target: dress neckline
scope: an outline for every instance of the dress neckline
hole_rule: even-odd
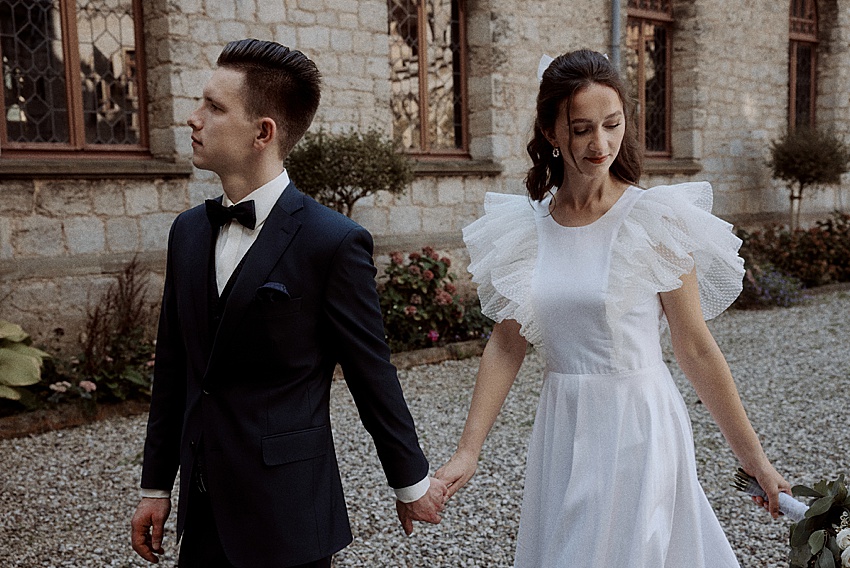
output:
[[[549,210],[549,206],[552,200],[551,196],[543,202],[542,214],[546,218],[555,226],[566,231],[575,231],[585,229],[589,229],[601,223],[608,218],[612,217],[614,211],[620,208],[622,203],[626,201],[625,197],[633,190],[638,188],[630,184],[606,212],[593,221],[585,225],[571,226],[564,225],[556,221]]]

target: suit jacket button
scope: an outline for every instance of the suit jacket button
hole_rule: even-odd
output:
[[[210,394],[208,390],[202,390],[202,392],[204,395],[208,395]]]

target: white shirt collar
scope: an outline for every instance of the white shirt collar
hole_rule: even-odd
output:
[[[280,175],[262,186],[256,189],[243,198],[239,203],[249,200],[253,200],[255,209],[256,221],[255,230],[261,226],[267,218],[285,189],[290,184],[290,179],[285,168]],[[235,204],[224,194],[222,202],[223,206],[229,206]]]

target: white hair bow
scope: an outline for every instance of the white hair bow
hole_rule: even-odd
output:
[[[543,54],[540,59],[537,72],[537,77],[539,82],[541,82],[543,75],[545,71],[554,59],[554,58],[546,54]]]

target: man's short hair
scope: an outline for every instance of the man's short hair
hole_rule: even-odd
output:
[[[252,118],[269,117],[275,121],[279,134],[281,158],[285,158],[309,128],[320,102],[321,76],[315,64],[301,52],[274,42],[251,39],[228,42],[216,61],[218,66],[242,71],[245,75],[243,90],[245,108]]]

